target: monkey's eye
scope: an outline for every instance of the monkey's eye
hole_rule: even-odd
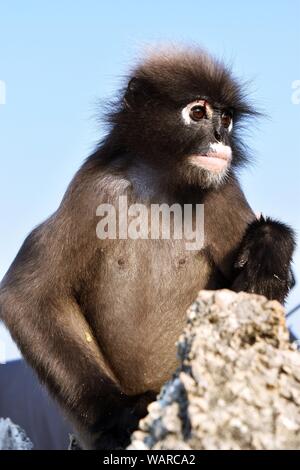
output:
[[[233,116],[232,112],[227,110],[222,113],[221,119],[223,127],[227,128],[231,125]]]
[[[201,105],[197,104],[190,109],[190,114],[189,112],[191,119],[193,119],[195,121],[199,121],[206,117],[206,109],[205,105]]]

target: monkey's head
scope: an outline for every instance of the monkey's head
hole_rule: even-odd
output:
[[[163,51],[153,54],[134,70],[125,90],[117,111],[110,115],[119,141],[126,151],[151,165],[159,168],[170,178],[178,183],[198,185],[204,188],[215,187],[221,184],[234,168],[246,160],[244,148],[239,138],[239,131],[243,118],[256,114],[247,102],[243,88],[233,76],[230,70],[201,50],[182,50],[178,52]]]

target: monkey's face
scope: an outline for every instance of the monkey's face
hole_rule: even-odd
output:
[[[224,66],[201,51],[191,52],[184,51],[166,55],[159,54],[151,57],[136,70],[126,89],[121,111],[112,116],[122,142],[128,152],[160,170],[175,182],[200,186],[204,188],[220,185],[237,165],[246,160],[243,146],[239,140],[238,130],[241,119],[255,113],[245,100],[243,89]]]
[[[196,99],[182,109],[181,114],[183,125],[186,126],[185,133],[190,135],[189,140],[193,142],[193,146],[186,155],[183,156],[181,175],[186,175],[192,183],[198,182],[202,187],[216,186],[220,184],[226,177],[229,173],[232,161],[231,135],[233,128],[233,110],[227,107],[217,106],[214,107],[207,99]]]

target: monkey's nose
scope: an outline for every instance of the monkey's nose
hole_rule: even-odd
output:
[[[221,134],[216,130],[214,132],[214,136],[217,141],[217,142],[221,142],[222,140]]]

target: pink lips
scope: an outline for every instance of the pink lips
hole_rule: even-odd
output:
[[[195,154],[191,155],[188,159],[190,163],[196,166],[215,172],[219,172],[227,168],[231,161],[232,155],[231,148],[222,144],[211,144],[209,151],[205,154]]]

